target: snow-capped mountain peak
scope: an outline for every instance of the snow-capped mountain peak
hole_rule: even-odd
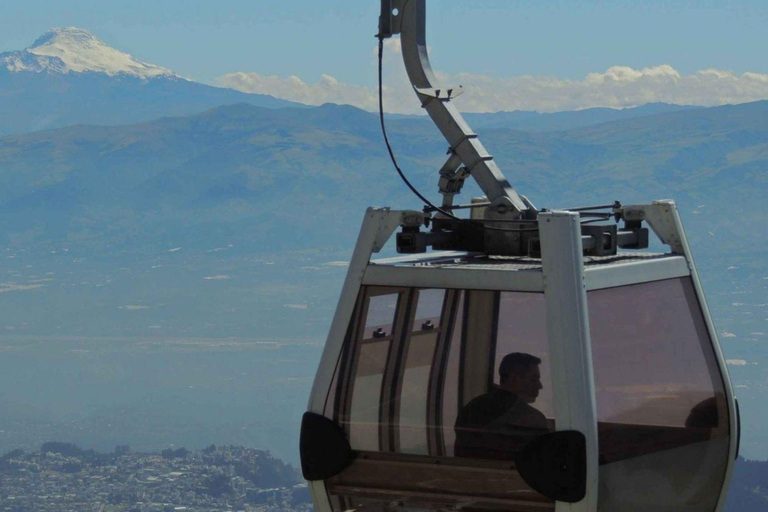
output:
[[[35,72],[74,73],[93,72],[106,74],[111,76],[124,74],[145,79],[160,76],[176,76],[171,70],[142,62],[127,54],[109,46],[86,30],[73,27],[52,29],[36,40],[31,47],[24,50],[0,54],[0,67],[4,67],[13,72],[31,71]]]

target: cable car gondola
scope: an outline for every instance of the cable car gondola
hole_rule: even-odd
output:
[[[303,421],[300,442],[303,475],[310,482],[317,511],[378,510],[470,510],[606,512],[720,512],[738,448],[738,420],[732,388],[676,206],[672,201],[539,211],[513,188],[450,101],[460,90],[439,88],[428,61],[425,38],[425,0],[382,0],[379,40],[400,33],[406,69],[419,99],[450,144],[449,159],[439,172],[443,205],[410,212],[371,207],[365,215]],[[470,218],[457,217],[453,199],[468,176],[476,180],[487,198],[470,206]],[[372,260],[396,231],[398,257]],[[668,248],[663,254],[646,252],[651,232]]]

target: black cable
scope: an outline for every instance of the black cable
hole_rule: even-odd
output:
[[[610,216],[609,218],[596,218],[588,220],[582,220],[580,225],[593,224],[598,222],[602,222],[610,220]]]
[[[621,204],[619,201],[615,201],[613,204],[607,205],[589,206],[569,208],[564,209],[567,211],[574,211],[578,212],[585,211],[605,209],[616,209],[621,208]]]
[[[614,215],[612,214],[598,212],[576,211],[582,217],[597,217],[607,219],[609,219]],[[575,210],[564,210],[567,211],[573,212]]]
[[[457,220],[462,220],[451,213],[435,205],[420,193],[410,182],[404,174],[398,164],[389,140],[385,124],[383,102],[383,60],[384,38],[381,34],[379,37],[378,60],[378,85],[379,107],[379,114],[381,127],[385,143],[392,162],[401,179],[414,194],[430,208],[450,218]]]

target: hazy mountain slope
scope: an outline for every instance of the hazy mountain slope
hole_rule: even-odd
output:
[[[589,126],[603,123],[656,115],[665,113],[695,109],[702,107],[674,105],[661,103],[651,103],[639,107],[619,109],[605,108],[593,108],[576,111],[571,111],[548,113],[542,113],[530,111],[499,112],[490,114],[470,113],[464,116],[473,128],[481,130],[497,128],[542,132],[551,131],[560,131]]]
[[[382,143],[376,116],[350,107],[328,105],[313,109],[262,109],[242,104],[214,109],[199,115],[120,127],[74,127],[0,139],[0,248],[39,262],[55,259],[101,261],[107,269],[144,256],[154,258],[176,247],[199,252],[193,265],[202,269],[210,259],[209,277],[233,271],[216,272],[207,251],[225,247],[228,254],[246,255],[310,251],[322,262],[346,257],[355,240],[364,209],[371,205],[416,208],[422,206],[397,179]],[[768,101],[751,104],[680,112],[610,123],[566,132],[537,133],[490,129],[482,139],[512,183],[541,208],[676,198],[701,268],[718,270],[706,277],[720,296],[711,302],[721,330],[741,336],[731,357],[749,359],[753,340],[764,331],[766,274],[764,262],[768,254],[768,230],[760,228],[768,189]],[[401,166],[419,189],[436,201],[437,168],[444,162],[446,145],[435,128],[416,123],[398,123],[391,126],[392,141]],[[171,301],[185,287],[168,282],[153,290]],[[232,320],[233,332],[246,332],[252,319],[243,315]],[[747,366],[732,369],[750,379],[758,377],[757,367]],[[188,331],[183,307],[172,330]],[[281,304],[291,304],[289,286],[280,286]],[[22,279],[13,279],[11,286],[46,286]],[[461,201],[480,193],[469,183]],[[196,312],[201,321],[221,304]],[[34,315],[35,308],[24,309],[16,315]],[[106,315],[87,328],[97,330]],[[41,326],[40,317],[28,323]]]
[[[698,109],[704,107],[675,105],[660,103],[652,103],[632,108],[617,109],[607,108],[594,108],[575,111],[568,111],[549,113],[543,113],[532,111],[521,111],[486,113],[466,113],[462,114],[472,128],[482,136],[490,130],[501,129],[512,129],[531,132],[548,132],[565,131],[607,123],[657,115],[661,114]],[[426,128],[432,126],[432,121],[426,116],[392,114],[388,116],[392,126],[420,125]]]
[[[270,110],[241,105],[221,108],[189,118],[172,118],[141,125],[108,128],[80,127],[6,138],[0,141],[0,205],[7,218],[26,226],[21,230],[41,242],[78,240],[99,245],[109,240],[109,250],[117,250],[136,236],[151,245],[164,238],[200,240],[198,229],[207,234],[207,244],[218,237],[268,241],[275,246],[314,246],[343,227],[319,218],[316,212],[351,211],[371,200],[364,176],[376,168],[386,170],[374,116],[348,107]],[[7,237],[19,232],[8,224]],[[390,190],[400,186],[392,180]]]
[[[349,107],[330,105],[312,109],[267,109],[238,104],[190,116],[117,127],[81,126],[2,138],[0,142],[0,321],[4,334],[40,343],[39,335],[53,336],[182,338],[324,339],[345,272],[342,261],[348,258],[366,206],[421,207],[395,176],[380,136],[377,116]],[[763,350],[768,294],[768,231],[762,227],[768,162],[768,102],[669,113],[560,132],[536,133],[505,129],[487,130],[482,139],[514,185],[542,208],[673,197],[679,202],[726,356],[738,362],[728,368],[738,388],[744,423],[742,450],[748,456],[765,456],[764,368],[768,361]],[[436,200],[437,169],[444,162],[446,145],[435,128],[422,122],[399,122],[391,124],[391,138],[401,166],[419,188]],[[304,361],[301,372],[308,381],[315,359]],[[305,387],[295,385],[296,403],[304,403]],[[469,185],[461,200],[479,192]]]
[[[116,125],[146,121],[169,115],[188,115],[217,106],[239,102],[246,102],[259,106],[273,108],[300,105],[269,96],[243,93],[209,86],[181,78],[170,70],[151,64],[141,62],[129,55],[112,48],[85,30],[74,28],[50,30],[25,50],[0,53],[0,136],[78,124],[101,124]]]
[[[0,139],[0,206],[10,220],[3,232],[9,237],[46,242],[75,238],[98,243],[102,235],[130,238],[131,229],[106,223],[111,213],[118,216],[119,225],[141,217],[143,227],[170,235],[177,229],[207,226],[212,232],[234,231],[229,236],[245,236],[285,247],[312,246],[324,240],[332,246],[341,240],[333,237],[355,233],[360,210],[367,203],[417,207],[393,174],[380,139],[376,116],[350,107],[329,105],[314,109],[263,109],[239,104],[184,118],[170,118],[134,126],[103,128],[85,126]],[[765,169],[768,162],[768,101],[745,105],[678,112],[606,124],[568,132],[532,133],[508,130],[487,130],[484,141],[514,185],[541,206],[555,207],[615,200],[635,201],[675,197],[687,212],[706,203],[709,212],[728,204],[728,215],[700,216],[710,224],[706,231],[740,229],[734,214],[755,212],[767,186]],[[443,161],[445,145],[434,128],[399,123],[393,130],[395,147],[405,169],[427,193],[435,189],[437,166]],[[50,219],[56,225],[43,231],[36,222]],[[88,233],[78,227],[87,218]]]
[[[152,64],[142,62],[130,55],[113,48],[83,29],[71,27],[51,30],[36,40],[29,48],[0,54],[0,136],[80,124],[119,125],[148,121],[164,116],[191,115],[213,107],[241,102],[271,108],[301,105],[264,95],[242,93],[201,84],[180,77],[171,70]],[[695,108],[662,104],[651,104],[629,109],[596,108],[573,112],[543,113],[521,111],[466,115],[472,126],[484,133],[488,129],[500,128],[533,131],[550,131],[565,130],[607,122]],[[395,116],[398,120],[427,126],[432,123],[423,116]]]
[[[560,133],[520,135],[504,129],[487,132],[486,142],[496,154],[504,158],[510,157],[508,177],[525,190],[541,189],[544,197],[556,195],[558,190],[570,201],[591,189],[600,194],[611,194],[634,200],[644,197],[673,196],[682,202],[717,199],[733,204],[733,194],[744,192],[749,196],[756,186],[765,190],[768,161],[768,101],[671,113],[603,124]],[[738,207],[746,207],[741,198]],[[562,183],[562,179],[567,180],[567,190]]]
[[[175,77],[160,77],[148,80],[132,77],[113,77],[91,73],[74,75],[12,74],[0,69],[0,135],[29,132],[78,124],[120,125],[152,120],[162,116],[190,115],[217,106],[241,102],[246,102],[260,107],[275,108],[299,105],[266,95],[246,94],[231,90],[212,87]]]

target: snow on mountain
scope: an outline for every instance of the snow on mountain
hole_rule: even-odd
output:
[[[32,72],[75,73],[93,72],[106,74],[112,76],[123,74],[145,79],[161,76],[172,77],[178,76],[171,70],[142,62],[127,54],[109,46],[86,30],[74,27],[52,29],[36,40],[31,47],[24,50],[4,53],[0,54],[0,68],[4,67],[11,72]]]

